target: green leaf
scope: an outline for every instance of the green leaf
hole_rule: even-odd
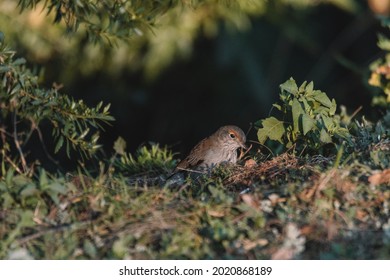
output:
[[[282,109],[281,105],[280,105],[276,103],[275,102],[272,106],[279,110],[280,111],[282,111]]]
[[[329,98],[325,93],[318,90],[317,90],[315,91],[314,92],[314,97],[313,95],[314,100],[315,100],[324,106],[331,108],[333,104],[332,103]]]
[[[303,106],[303,110],[306,114],[307,113],[311,114],[313,110],[313,106],[311,105],[310,104],[314,103],[312,102],[309,103],[308,100],[311,98],[305,99],[307,98],[302,98],[301,103],[302,101]]]
[[[83,249],[84,251],[89,257],[93,259],[97,257],[97,250],[93,243],[90,240],[86,239],[85,240],[83,245]]]
[[[378,37],[378,47],[384,50],[389,51],[390,51],[390,41],[385,35],[381,34],[379,34]]]
[[[292,110],[293,126],[293,130],[294,134],[297,134],[299,131],[299,121],[304,113],[304,112],[299,101],[295,98],[294,97],[292,104]]]
[[[0,74],[3,73],[8,72],[11,68],[7,66],[0,66]]]
[[[258,138],[260,143],[264,144],[267,139],[270,138],[269,139],[277,141],[283,144],[282,138],[286,131],[283,122],[279,120],[274,117],[270,117],[262,121],[263,128],[260,128],[257,133]]]
[[[17,186],[24,186],[30,183],[31,181],[28,177],[21,175],[16,175],[13,179],[13,183]]]
[[[305,91],[305,86],[306,88],[307,81],[304,81],[299,88],[299,92],[301,92],[301,93]]]
[[[326,131],[328,131],[332,128],[333,124],[333,122],[332,118],[329,117],[322,114],[323,115],[320,115],[323,121],[324,126],[326,129]]]
[[[348,129],[341,127],[340,127],[335,131],[335,135],[336,135],[345,139],[347,139],[351,137],[351,135],[349,131],[348,130]]]
[[[125,255],[128,249],[127,248],[126,237],[122,236],[113,243],[112,250],[116,258],[123,258]]]
[[[57,182],[52,182],[54,183],[50,183],[46,188],[46,189],[51,191],[54,192],[62,194],[66,194],[68,190],[67,187],[62,184],[61,184]]]
[[[12,181],[14,173],[14,170],[10,168],[10,170],[9,168],[6,174],[5,181],[8,186],[12,186]]]
[[[64,141],[64,137],[62,136],[60,136],[55,147],[55,148],[54,152],[56,153],[60,150],[63,145]]]
[[[66,144],[66,153],[68,158],[70,158],[70,143],[67,139]]]
[[[19,223],[19,226],[22,227],[30,227],[35,225],[35,222],[33,220],[34,215],[33,211],[29,210],[24,210],[21,215],[21,219]]]
[[[46,173],[45,169],[41,169],[43,170],[41,171],[39,181],[41,188],[45,188],[47,186],[48,182],[47,174]]]
[[[11,64],[15,66],[21,65],[26,63],[26,60],[23,58],[19,58],[15,60],[13,60],[15,61]]]
[[[2,182],[0,182],[0,191],[5,192],[7,191],[7,189],[6,185]]]
[[[298,88],[296,83],[294,79],[291,77],[289,80],[284,83],[280,85],[281,90],[289,93],[295,95],[297,95],[298,92]]]
[[[316,126],[315,124],[316,124],[315,120],[311,118],[308,114],[303,114],[302,117],[302,123],[303,135],[306,135],[309,131],[313,130]]]
[[[25,197],[32,196],[38,193],[38,191],[37,187],[33,184],[31,184],[27,185],[21,192],[20,195],[21,197]]]
[[[55,204],[58,205],[59,205],[60,202],[58,197],[58,193],[54,191],[49,190],[45,192],[50,196],[50,197]]]
[[[125,140],[121,137],[117,137],[119,138],[114,142],[114,146],[113,147],[116,153],[123,156],[124,154],[125,156],[126,150],[125,152],[126,148],[126,144]]]
[[[332,142],[332,138],[331,137],[325,130],[326,129],[322,129],[320,133],[320,141],[323,143],[330,143]]]
[[[332,99],[332,106],[330,107],[329,114],[330,116],[334,116],[337,108],[337,105],[335,99]]]
[[[306,89],[305,89],[308,96],[310,96],[313,92],[314,87],[314,83],[312,82],[310,82],[306,87]]]

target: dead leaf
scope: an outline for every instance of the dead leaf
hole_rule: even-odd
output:
[[[382,184],[390,184],[390,169],[386,169],[379,173],[374,174],[369,177],[368,180],[370,183],[370,184],[374,186]]]
[[[249,168],[251,168],[257,165],[256,161],[252,159],[248,159],[245,163],[244,167]]]
[[[245,204],[246,204],[252,208],[258,210],[259,208],[259,201],[255,199],[253,195],[249,194],[245,194],[241,195],[241,198]]]
[[[208,210],[207,212],[209,216],[220,218],[225,216],[225,213],[222,211],[212,210]]]
[[[269,243],[268,240],[264,239],[260,239],[253,241],[252,241],[248,239],[244,239],[242,242],[243,246],[246,251],[248,251],[258,246],[263,247],[267,245]]]
[[[359,209],[356,212],[356,218],[361,221],[365,221],[367,216],[367,212],[365,210]]]
[[[273,207],[274,206],[278,204],[281,203],[282,203],[288,200],[286,198],[282,198],[277,194],[273,193],[269,195],[268,198],[271,202]]]
[[[293,258],[294,256],[294,250],[290,249],[291,248],[286,248],[282,247],[273,254],[272,253],[271,259],[274,260],[289,260]]]
[[[314,230],[312,226],[308,225],[304,226],[301,229],[301,234],[305,236],[307,236],[311,234]]]
[[[302,198],[302,200],[307,202],[311,200],[313,197],[316,191],[317,187],[315,185],[314,187],[305,189],[298,195],[301,200]]]

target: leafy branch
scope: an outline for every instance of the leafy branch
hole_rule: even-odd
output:
[[[65,144],[66,152],[69,158],[71,148],[81,153],[82,157],[90,157],[100,146],[98,142],[99,135],[98,130],[102,129],[101,124],[115,120],[109,113],[109,105],[104,106],[101,102],[95,107],[89,107],[81,100],[75,100],[70,97],[59,92],[59,86],[54,86],[50,89],[41,89],[38,83],[38,78],[26,66],[26,61],[22,58],[15,58],[15,52],[9,49],[4,43],[0,41],[0,103],[1,113],[0,117],[2,125],[1,130],[1,151],[4,158],[10,163],[12,147],[10,139],[14,142],[14,146],[18,152],[23,172],[27,172],[27,163],[22,148],[28,141],[33,132],[37,131],[42,141],[42,136],[39,128],[43,120],[51,124],[53,138],[56,144],[54,153],[57,153]],[[96,131],[92,135],[91,128]]]
[[[170,8],[179,4],[181,1],[145,1],[133,0],[129,1],[117,0],[97,0],[89,1],[83,0],[79,1],[59,0],[46,1],[36,0],[19,0],[19,7],[23,10],[35,8],[41,2],[47,10],[48,14],[54,13],[55,17],[54,21],[58,23],[64,21],[69,31],[75,32],[79,29],[80,25],[84,26],[90,38],[96,42],[103,38],[111,42],[111,37],[122,39],[126,39],[135,35],[140,34],[154,25],[155,18],[162,15]]]
[[[22,11],[36,8],[38,4],[42,4],[49,14],[54,14],[54,22],[58,23],[63,22],[67,26],[68,31],[75,32],[82,26],[87,33],[89,38],[94,42],[100,42],[104,39],[110,43],[116,39],[125,40],[137,36],[141,36],[156,26],[159,19],[166,14],[170,13],[169,17],[175,17],[176,11],[203,9],[208,18],[213,17],[217,18],[222,17],[235,24],[237,23],[237,14],[245,14],[249,15],[264,12],[266,1],[243,1],[229,0],[221,1],[207,0],[189,1],[167,0],[153,0],[149,1],[131,0],[81,0],[77,1],[63,0],[53,0],[49,1],[37,0],[19,0],[18,5]]]

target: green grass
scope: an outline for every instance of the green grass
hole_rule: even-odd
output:
[[[163,187],[163,178],[175,163],[170,152],[155,145],[141,150],[132,160],[124,161],[121,155],[110,160],[110,168],[102,168],[100,173],[94,176],[79,172],[65,176],[53,176],[42,170],[39,176],[31,178],[16,174],[10,170],[0,182],[0,258],[69,259],[270,259],[274,258],[311,259],[390,259],[389,179],[372,158],[367,157],[372,152],[358,153],[346,162],[334,167],[335,159],[318,156],[302,158],[286,153],[267,160],[263,159],[249,166],[242,166],[248,158],[265,158],[255,152],[243,160],[240,166],[219,168],[211,174],[190,182],[184,187]],[[127,163],[131,168],[127,176],[122,175]],[[376,181],[369,183],[376,172]],[[389,153],[384,150],[384,156],[388,159]],[[240,194],[248,187],[249,193]],[[366,157],[363,161],[358,155]],[[158,180],[149,180],[158,176]]]

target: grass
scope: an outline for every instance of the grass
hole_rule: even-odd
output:
[[[67,259],[390,259],[390,220],[389,216],[390,180],[387,169],[375,163],[375,156],[366,158],[373,151],[378,151],[378,145],[372,145],[372,150],[361,154],[365,159],[359,159],[359,152],[345,163],[335,167],[335,157],[312,156],[300,157],[287,153],[268,159],[256,152],[246,156],[237,166],[217,168],[211,175],[188,181],[184,186],[174,187],[164,186],[164,178],[175,164],[172,153],[155,145],[141,149],[137,156],[118,155],[109,162],[109,168],[102,168],[99,174],[92,176],[80,171],[66,176],[53,176],[42,170],[38,176],[31,178],[16,174],[10,170],[5,178],[0,181],[1,202],[0,221],[0,258]],[[389,142],[381,144],[382,157],[388,158]],[[127,165],[129,174],[123,175]]]

